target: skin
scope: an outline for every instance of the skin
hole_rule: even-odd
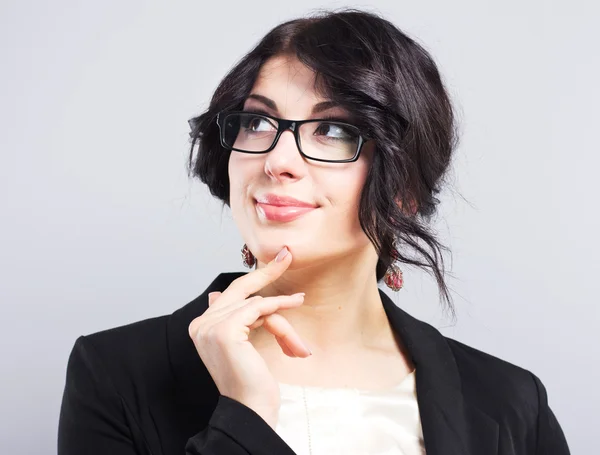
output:
[[[377,389],[392,387],[401,381],[414,369],[401,342],[391,328],[380,299],[376,278],[377,253],[360,226],[358,216],[359,199],[375,149],[373,142],[365,143],[358,161],[350,163],[323,163],[305,159],[299,153],[291,130],[282,134],[276,147],[266,154],[231,153],[229,164],[230,204],[233,217],[243,239],[257,259],[257,269],[236,280],[222,293],[214,293],[209,297],[210,308],[190,324],[190,335],[220,392],[250,406],[274,428],[278,419],[279,397],[278,382],[311,386]],[[277,117],[296,120],[322,117],[329,113],[350,120],[349,113],[338,106],[313,114],[313,106],[324,101],[314,88],[315,74],[295,58],[280,56],[266,61],[250,93],[270,98],[276,105],[276,110],[255,99],[247,98],[243,109],[259,109]],[[256,211],[254,196],[268,193],[276,193],[318,204],[319,208],[291,222],[279,223],[267,220]],[[282,261],[274,261],[275,256],[282,250],[287,253]]]

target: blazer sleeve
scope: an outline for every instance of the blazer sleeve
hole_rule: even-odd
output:
[[[536,455],[570,455],[570,451],[563,431],[548,403],[547,392],[544,385],[538,377],[532,374],[538,393],[538,402],[539,404],[537,422],[537,442]]]
[[[207,428],[188,440],[186,447],[186,455],[215,455],[220,454],[243,455],[295,455],[295,453],[280,437],[254,410],[231,398],[221,395],[210,420]]]
[[[58,429],[58,455],[146,455],[152,452],[135,418],[118,392],[90,341],[81,335],[75,343],[68,360],[65,386],[61,405]],[[264,455],[270,454],[295,455],[293,451],[265,421],[251,409],[230,398],[221,395],[207,427],[189,439],[182,453],[165,455]]]
[[[79,454],[102,455],[112,454],[119,455],[135,455],[133,437],[125,415],[120,397],[116,392],[91,343],[82,335],[76,341],[70,354],[67,366],[66,381],[62,399],[58,429],[58,455],[72,455]]]

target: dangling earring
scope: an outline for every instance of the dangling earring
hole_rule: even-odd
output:
[[[384,281],[387,286],[394,291],[398,291],[402,288],[404,283],[402,270],[397,266],[392,263],[388,268],[384,276]],[[392,257],[393,261],[397,260],[399,256],[398,252],[394,249],[392,253]]]
[[[241,251],[243,263],[247,268],[251,268],[255,265],[256,261],[256,260],[253,254],[251,253],[246,244],[244,244],[242,249]]]

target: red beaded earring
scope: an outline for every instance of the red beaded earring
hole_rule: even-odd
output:
[[[242,249],[241,251],[243,263],[247,268],[251,268],[255,266],[256,260],[253,254],[251,253],[246,244],[244,244]]]
[[[384,281],[387,286],[394,291],[398,291],[402,288],[404,283],[402,270],[397,266],[392,263],[388,268],[384,276]],[[392,253],[393,262],[397,260],[399,256],[398,252],[394,249]]]

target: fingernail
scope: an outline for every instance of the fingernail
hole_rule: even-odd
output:
[[[307,350],[308,350],[309,354],[309,355],[313,355],[313,353],[311,349],[309,348],[308,347],[305,343],[304,345]]]
[[[280,250],[275,259],[275,262],[281,262],[289,252],[286,246],[282,248],[284,249]]]
[[[301,296],[304,297],[305,295],[305,293],[303,292],[299,292],[301,293],[296,293],[291,295],[291,297],[296,297],[299,296],[297,297]]]

